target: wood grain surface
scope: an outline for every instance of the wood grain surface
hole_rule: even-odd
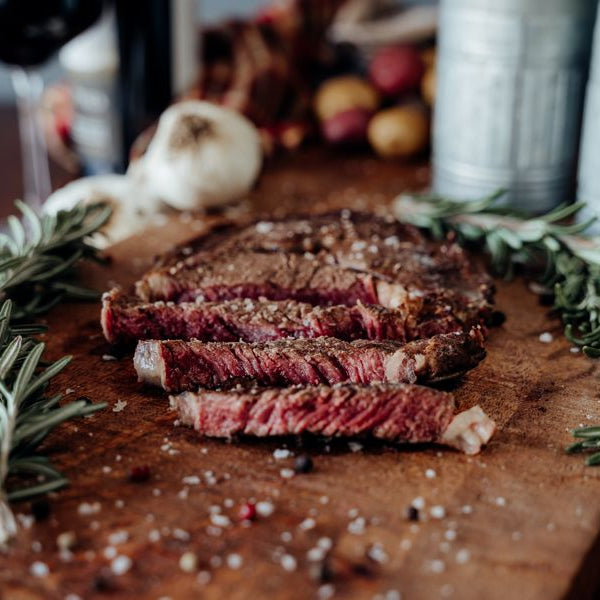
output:
[[[70,487],[51,497],[51,516],[43,522],[26,522],[10,551],[0,556],[0,597],[10,599],[37,598],[217,598],[376,598],[380,600],[441,598],[546,599],[593,597],[599,580],[600,470],[584,467],[582,459],[563,454],[570,427],[600,421],[599,363],[572,353],[559,328],[520,280],[509,284],[498,282],[498,307],[507,313],[506,323],[490,333],[488,358],[455,387],[460,409],[478,402],[499,424],[498,434],[480,456],[468,457],[447,449],[432,447],[404,448],[375,444],[358,449],[340,441],[279,440],[230,443],[201,439],[191,429],[175,426],[165,394],[137,384],[130,355],[107,361],[114,352],[104,342],[98,325],[99,305],[89,304],[64,305],[49,315],[48,356],[74,354],[74,361],[57,383],[68,399],[83,395],[109,404],[101,414],[61,427],[47,440],[47,450],[72,481]],[[399,166],[356,156],[336,158],[317,150],[272,164],[246,203],[236,210],[289,212],[340,206],[381,208],[399,191],[421,188],[429,180],[429,169],[421,164]],[[86,267],[83,277],[98,289],[131,284],[155,254],[203,229],[202,220],[175,217],[162,226],[114,247],[110,268]],[[280,475],[294,459],[275,460],[273,450],[283,448],[313,456],[315,471],[288,479]],[[247,526],[237,520],[238,507],[251,498],[274,510]],[[150,481],[135,483],[127,481],[131,467],[149,465]],[[180,557],[188,551],[198,558],[198,566],[191,574],[179,568]],[[72,530],[76,539],[69,553],[57,549],[57,536]],[[408,521],[405,509],[419,497],[424,505],[418,522]],[[30,505],[15,505],[22,521],[29,521]],[[33,576],[36,560],[49,567],[47,575]],[[554,335],[550,343],[539,341],[543,331]]]

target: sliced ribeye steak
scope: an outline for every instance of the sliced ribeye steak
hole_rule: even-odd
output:
[[[427,322],[432,334],[455,329],[457,324],[469,326],[489,319],[492,309],[493,289],[491,278],[472,266],[460,246],[448,243],[440,244],[426,241],[415,228],[369,214],[344,211],[339,213],[313,216],[309,218],[291,217],[284,220],[221,227],[166,256],[136,284],[137,295],[144,301],[162,300],[193,301],[199,298],[210,301],[228,300],[243,297],[277,300],[292,299],[317,305],[365,303],[403,310],[409,328]]]
[[[177,410],[182,423],[193,426],[200,434],[213,437],[230,438],[235,435],[268,436],[295,435],[307,433],[329,436],[367,436],[400,443],[436,442],[455,447],[469,454],[477,454],[482,445],[488,442],[495,430],[495,423],[477,406],[454,416],[454,399],[450,394],[418,385],[400,384],[377,384],[371,385],[339,384],[332,387],[322,385],[294,388],[187,392],[171,397],[171,406]]]
[[[167,391],[195,390],[199,387],[213,388],[242,381],[252,381],[264,385],[312,384],[348,382],[359,383],[384,382],[431,382],[455,377],[476,366],[485,357],[480,330],[474,329],[470,332],[459,332],[439,335],[403,344],[395,341],[376,341],[360,340],[349,342],[327,337],[312,339],[289,339],[257,343],[231,342],[209,342],[173,340],[161,341],[152,340],[139,342],[135,353],[134,364],[140,381],[162,386]]]
[[[243,299],[218,302],[185,302],[179,303],[159,301],[146,303],[115,289],[103,296],[101,321],[105,337],[110,343],[128,346],[145,339],[198,339],[204,341],[240,341],[256,342],[289,338],[311,338],[326,336],[347,340],[363,339],[407,341],[411,339],[430,336],[440,328],[444,331],[458,330],[460,326],[455,323],[438,322],[434,323],[425,322],[409,329],[403,311],[359,303],[355,305],[316,306],[291,300],[278,301]]]

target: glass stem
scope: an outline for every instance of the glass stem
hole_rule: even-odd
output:
[[[11,70],[11,75],[17,101],[21,147],[24,190],[24,200],[30,207],[39,212],[43,203],[51,193],[51,186],[45,137],[39,118],[40,101],[43,90],[43,81],[41,75],[37,72],[14,66]]]

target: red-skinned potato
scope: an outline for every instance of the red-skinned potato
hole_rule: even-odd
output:
[[[422,58],[413,47],[404,45],[386,47],[378,51],[373,58],[369,66],[369,77],[374,86],[386,97],[397,97],[404,93],[418,88],[424,72],[424,66]]]
[[[330,79],[321,84],[315,95],[314,102],[315,113],[321,122],[325,121],[345,111],[359,108],[374,112],[379,106],[379,95],[371,84],[357,76],[347,75]]]
[[[329,143],[335,145],[345,145],[349,146],[358,145],[366,141],[368,124],[372,115],[372,111],[360,108],[356,108],[341,112],[322,122],[321,128],[324,139]]]
[[[370,120],[368,128],[368,138],[371,145],[378,154],[385,158],[408,158],[424,150],[429,142],[429,120],[425,112],[420,106],[407,105],[383,110],[378,113]]]

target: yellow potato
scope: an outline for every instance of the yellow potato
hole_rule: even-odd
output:
[[[344,111],[360,108],[372,111],[376,110],[379,105],[379,97],[377,92],[371,84],[357,76],[347,75],[326,80],[318,89],[314,99],[314,108],[317,116],[321,121],[325,121]]]
[[[429,119],[423,110],[416,106],[403,106],[382,110],[371,119],[368,129],[368,139],[377,154],[385,158],[404,158],[412,156],[425,149],[429,140]]]
[[[426,71],[421,82],[421,93],[423,97],[429,106],[433,106],[435,100],[436,86],[436,81],[435,66],[429,66]]]

